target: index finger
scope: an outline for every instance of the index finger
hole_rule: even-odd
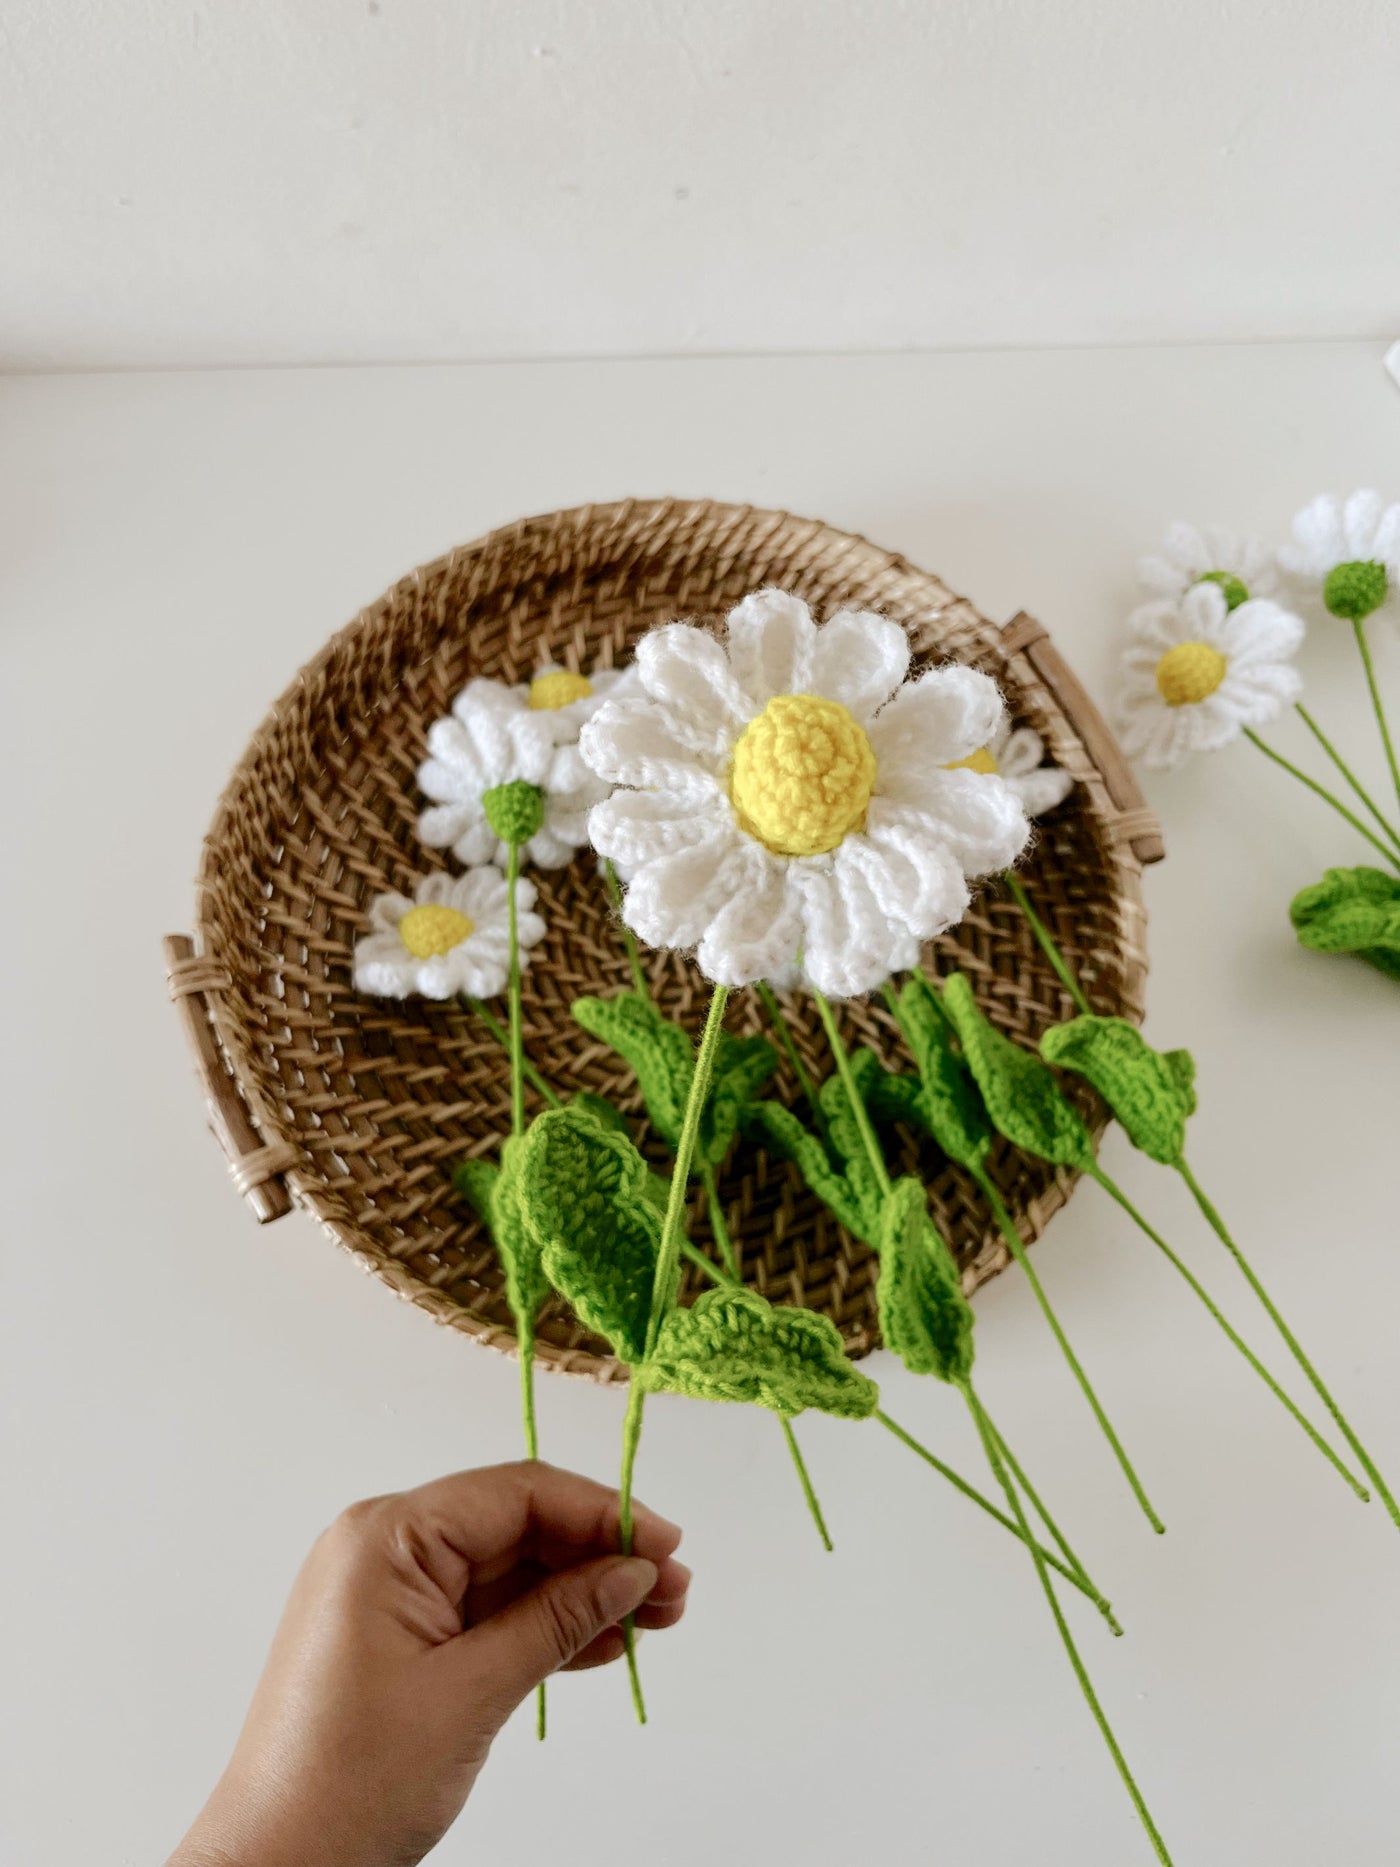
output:
[[[621,1549],[619,1493],[609,1486],[534,1459],[458,1473],[383,1500],[401,1526],[419,1545],[420,1559],[435,1545],[462,1570],[458,1577],[435,1576],[444,1587],[466,1583],[466,1568],[498,1568],[526,1551],[550,1567],[564,1567]],[[676,1524],[633,1501],[633,1552],[659,1565],[677,1549],[682,1533]]]

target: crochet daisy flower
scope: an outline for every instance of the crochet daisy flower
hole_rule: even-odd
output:
[[[1072,776],[1053,764],[1045,762],[1046,748],[1040,735],[1031,728],[1014,728],[1006,720],[989,743],[958,763],[958,767],[989,775],[998,775],[1018,798],[1027,817],[1034,819],[1048,812],[1062,802],[1074,785]]]
[[[624,669],[600,668],[586,676],[550,662],[541,666],[529,683],[512,686],[483,679],[472,682],[467,691],[484,700],[496,702],[509,711],[541,713],[549,717],[557,744],[576,742],[581,727],[606,700],[621,698],[635,682],[635,670],[630,665]]]
[[[953,664],[908,681],[909,645],[903,628],[872,613],[843,611],[818,627],[799,598],[772,588],[747,597],[729,614],[724,641],[696,627],[671,623],[645,636],[635,652],[641,695],[605,704],[583,730],[580,750],[599,779],[624,787],[596,806],[590,817],[591,840],[629,877],[623,917],[653,947],[694,948],[701,971],[718,985],[791,979],[799,954],[804,977],[821,992],[844,997],[871,990],[966,910],[969,878],[1006,867],[1024,846],[1029,828],[1018,799],[1002,779],[952,767],[991,741],[1001,721],[1000,696],[988,677]]]
[[[1231,610],[1250,599],[1272,595],[1278,582],[1269,549],[1258,540],[1212,527],[1200,529],[1181,522],[1169,526],[1157,553],[1139,559],[1138,577],[1145,590],[1162,599],[1180,599],[1196,582],[1218,583]]]
[[[1400,586],[1400,503],[1384,506],[1378,492],[1362,489],[1342,500],[1328,494],[1317,497],[1295,516],[1292,527],[1294,542],[1280,551],[1279,562],[1295,577],[1320,584],[1323,602],[1332,614],[1347,621],[1363,622]]]
[[[354,982],[358,990],[380,996],[403,997],[415,994],[443,1000],[462,993],[479,998],[494,997],[506,989],[509,970],[509,899],[506,879],[497,867],[486,865],[456,877],[437,872],[419,880],[412,900],[393,892],[376,897],[369,910],[371,932],[354,945]],[[522,966],[528,963],[528,950],[544,936],[545,923],[534,910],[537,890],[528,879],[516,883],[517,928]]]
[[[449,847],[463,864],[506,863],[509,839],[518,841],[524,857],[542,867],[562,867],[587,840],[587,812],[606,792],[586,768],[576,744],[560,743],[554,708],[517,705],[510,697],[513,691],[497,681],[472,680],[455,701],[452,716],[435,722],[428,733],[429,758],[418,769],[418,784],[436,806],[421,813],[418,826],[421,839],[429,847]]]
[[[1218,749],[1245,731],[1268,723],[1299,698],[1302,682],[1291,662],[1304,636],[1300,619],[1268,599],[1248,599],[1231,610],[1225,590],[1213,582],[1198,582],[1179,600],[1144,604],[1129,617],[1130,642],[1124,656],[1119,708],[1124,753],[1154,768],[1173,768],[1192,752]]]

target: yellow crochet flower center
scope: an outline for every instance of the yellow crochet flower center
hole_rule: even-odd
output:
[[[445,954],[466,939],[475,929],[471,919],[452,907],[440,904],[424,904],[411,909],[400,921],[398,931],[402,943],[414,957],[425,959]]]
[[[1174,646],[1159,661],[1155,674],[1157,688],[1166,704],[1173,708],[1200,703],[1216,691],[1225,677],[1227,666],[1226,658],[1205,642],[1187,641]]]
[[[944,769],[969,769],[981,775],[999,775],[999,768],[995,757],[988,747],[982,747],[960,760],[951,762]]]
[[[774,853],[791,856],[810,856],[832,850],[863,823],[875,783],[877,765],[867,735],[842,704],[811,694],[777,695],[746,728],[736,743],[729,775],[729,793],[742,827]]]
[[[530,684],[528,702],[531,710],[558,710],[592,694],[592,685],[586,677],[570,671],[554,671],[535,677]]]

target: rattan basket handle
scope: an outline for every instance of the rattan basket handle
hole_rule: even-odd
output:
[[[236,1085],[223,1064],[211,1021],[210,995],[229,984],[224,968],[195,954],[193,942],[186,935],[170,935],[164,941],[168,989],[184,1026],[206,1101],[210,1125],[226,1157],[233,1180],[260,1223],[272,1221],[291,1211],[291,1199],[281,1176],[298,1161],[297,1150],[287,1143],[264,1144],[255,1130]]]
[[[1106,824],[1113,841],[1128,844],[1139,862],[1145,865],[1163,860],[1165,848],[1159,824],[1144,799],[1133,774],[1104,719],[1039,622],[1023,610],[1001,628],[1002,647],[1007,658],[1023,654],[1077,732],[1089,756],[1101,776],[1116,813]]]

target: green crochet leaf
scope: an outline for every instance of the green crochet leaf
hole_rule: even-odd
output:
[[[1364,865],[1349,869],[1329,869],[1321,882],[1303,890],[1291,902],[1290,917],[1301,944],[1321,953],[1351,953],[1393,978],[1400,978],[1400,878]]]
[[[1163,1164],[1176,1164],[1183,1155],[1186,1120],[1195,1107],[1194,1063],[1187,1051],[1160,1053],[1147,1043],[1135,1026],[1122,1018],[1082,1015],[1048,1030],[1040,1040],[1041,1055],[1050,1063],[1085,1077],[1102,1096],[1135,1146]]]
[[[695,1049],[691,1035],[680,1025],[666,1018],[649,997],[629,989],[608,999],[586,996],[574,1001],[571,1013],[582,1028],[617,1052],[633,1068],[653,1127],[673,1150],[678,1145],[694,1069]],[[737,1038],[723,1032],[718,1045],[710,1091],[702,1115],[696,1151],[696,1165],[718,1167],[726,1157],[752,1095],[777,1067],[777,1054],[764,1036]]]
[[[661,1221],[647,1194],[648,1168],[628,1137],[604,1126],[587,1110],[571,1106],[540,1114],[520,1142],[523,1160],[519,1197],[524,1226],[540,1254],[544,1273],[588,1328],[606,1337],[621,1361],[635,1364],[644,1353]]]
[[[636,1375],[647,1387],[701,1398],[762,1405],[788,1418],[812,1407],[848,1419],[864,1419],[879,1405],[878,1387],[847,1361],[838,1331],[828,1318],[803,1309],[771,1306],[754,1291],[726,1287],[703,1293],[689,1310],[673,1309],[663,1322],[655,1352]]]
[[[606,1097],[587,1091],[577,1091],[569,1099],[569,1106],[582,1110],[593,1116],[602,1128],[627,1135],[631,1139],[631,1129],[626,1117]]]
[[[777,1101],[765,1100],[751,1104],[745,1114],[745,1131],[752,1137],[757,1136],[767,1148],[794,1163],[811,1191],[827,1206],[846,1229],[865,1242],[873,1244],[873,1230],[878,1209],[878,1190],[872,1200],[869,1175],[851,1171],[852,1163],[835,1166],[822,1140],[810,1131],[794,1112]]]
[[[617,1052],[634,1071],[652,1125],[673,1150],[679,1140],[694,1063],[694,1046],[686,1033],[661,1015],[649,998],[630,989],[606,999],[586,995],[572,1002],[572,1016],[582,1028]]]
[[[740,1038],[723,1031],[718,1042],[711,1088],[701,1120],[697,1151],[701,1163],[718,1169],[726,1158],[756,1091],[772,1077],[778,1065],[778,1054],[766,1036],[756,1035]]]
[[[925,1189],[916,1179],[905,1177],[896,1182],[884,1201],[876,1242],[880,1260],[876,1299],[884,1343],[915,1374],[931,1374],[947,1382],[965,1381],[974,1364],[973,1311],[964,1296],[954,1259],[928,1214]]]
[[[963,1055],[981,1093],[985,1108],[996,1128],[1018,1147],[1055,1165],[1084,1169],[1094,1163],[1092,1140],[1087,1127],[1063,1093],[1052,1071],[1038,1056],[1007,1039],[984,1018],[965,975],[954,973],[944,982],[943,1003],[961,1042]]]
[[[991,1146],[994,1132],[975,1079],[957,1048],[953,1032],[928,982],[917,974],[909,979],[899,995],[900,1021],[919,1070],[925,1124],[948,1158],[966,1167],[980,1167]]]
[[[520,1335],[528,1333],[550,1288],[537,1243],[524,1224],[521,1206],[521,1177],[524,1164],[523,1137],[510,1136],[503,1145],[500,1166],[479,1159],[460,1162],[452,1174],[455,1186],[465,1195],[487,1227],[505,1273],[507,1296]]]

